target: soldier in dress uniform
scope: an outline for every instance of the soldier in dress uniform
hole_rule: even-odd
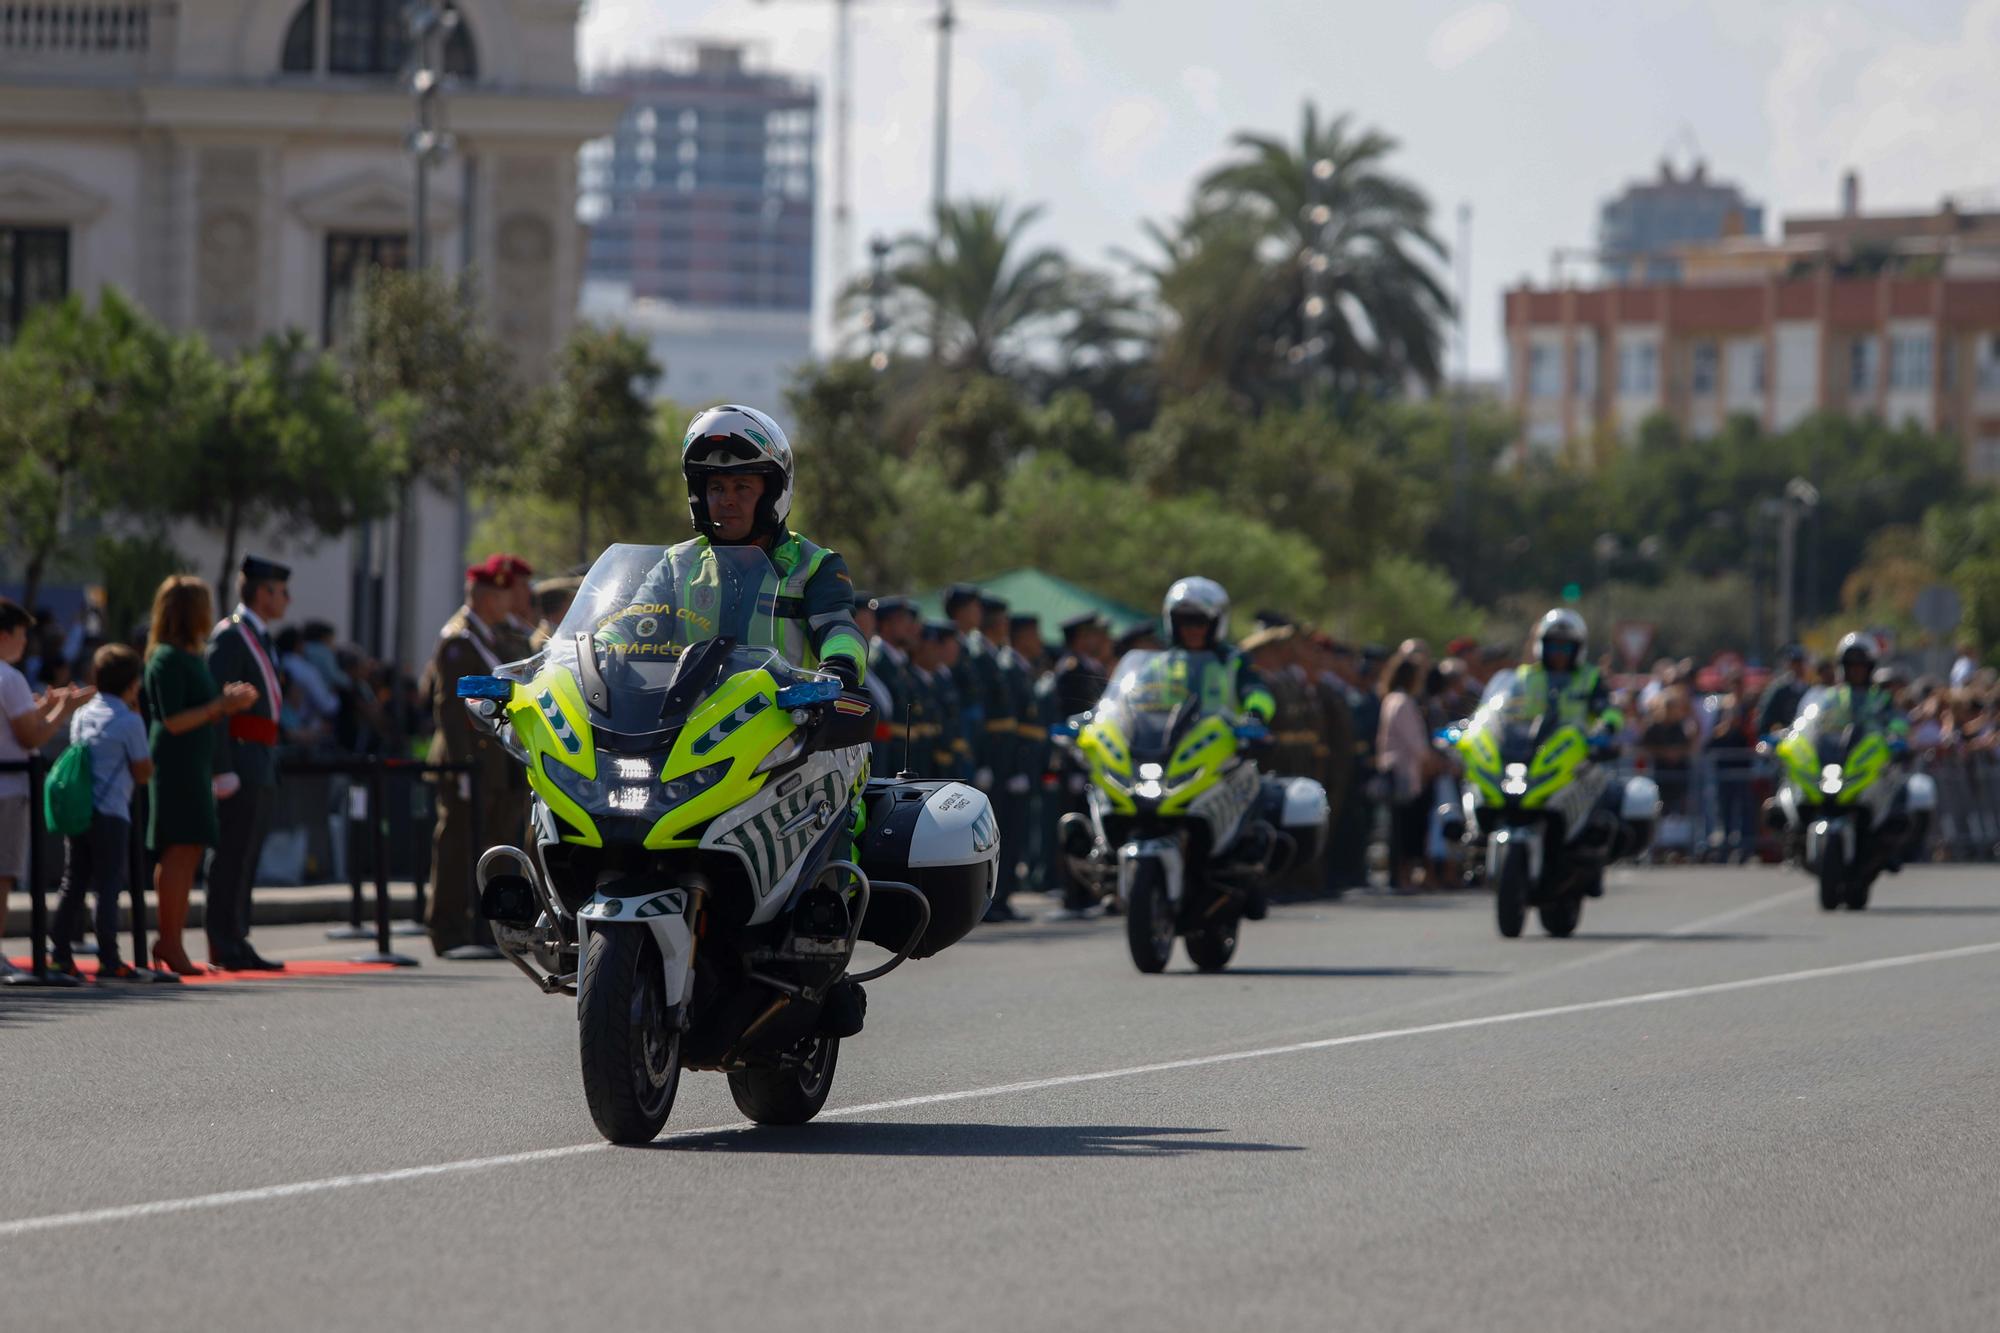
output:
[[[955,692],[951,678],[951,655],[957,650],[957,637],[948,622],[924,622],[911,662],[919,721],[916,742],[928,760],[919,760],[918,772],[929,777],[962,779],[962,746]]]
[[[502,558],[490,558],[466,570],[465,602],[446,623],[421,681],[437,723],[428,754],[430,764],[472,763],[477,774],[434,774],[437,787],[437,815],[433,837],[432,884],[425,920],[434,949],[440,958],[463,959],[499,956],[481,941],[474,925],[474,873],[479,855],[525,822],[525,774],[490,733],[476,727],[455,689],[461,676],[490,674],[507,661],[514,633],[505,623],[517,600],[517,579]]]
[[[880,684],[889,694],[892,706],[882,715],[889,723],[889,736],[876,742],[872,756],[877,776],[891,776],[907,768],[918,773],[929,772],[929,737],[917,735],[917,727],[929,719],[919,717],[918,686],[910,656],[921,636],[921,620],[915,603],[906,597],[894,596],[875,599],[876,634],[871,641],[867,679]]]
[[[214,772],[224,787],[234,783],[233,792],[217,802],[219,841],[207,878],[205,924],[210,963],[223,970],[283,970],[284,964],[263,958],[250,945],[252,890],[279,775],[276,749],[283,695],[272,630],[289,605],[289,567],[247,554],[239,566],[239,601],[233,613],[215,627],[205,658],[218,689],[239,681],[255,686],[258,696],[254,705],[232,716],[217,745]]]
[[[533,584],[533,593],[537,625],[531,639],[531,647],[537,652],[541,651],[567,614],[581,588],[582,577],[573,575],[542,579]]]
[[[925,632],[938,644],[938,664],[931,684],[937,699],[937,713],[941,744],[949,754],[948,776],[971,784],[975,778],[975,752],[972,745],[970,725],[966,717],[966,697],[959,688],[958,671],[964,659],[964,645],[954,625],[947,620],[928,624]]]
[[[1037,689],[1046,673],[1046,646],[1041,635],[1039,618],[1033,614],[1017,613],[1008,616],[1009,655],[1020,671],[1009,679],[1016,694],[1017,724],[1017,762],[1027,790],[1022,805],[1018,856],[1022,877],[1018,887],[1023,892],[1039,893],[1046,890],[1045,870],[1049,853],[1044,841],[1045,780],[1049,772],[1051,747],[1043,700]]]
[[[955,584],[945,593],[943,605],[957,640],[956,656],[951,665],[953,688],[958,699],[960,729],[966,746],[966,778],[990,796],[995,781],[994,734],[988,729],[989,713],[998,690],[998,680],[979,629],[982,615],[980,591],[971,585]]]
[[[1022,917],[1008,902],[1019,883],[1018,860],[1023,847],[1030,780],[1022,762],[1020,726],[1033,715],[1032,689],[1025,664],[1014,654],[1009,642],[1009,603],[993,594],[981,593],[978,602],[978,633],[972,637],[978,653],[975,673],[985,693],[983,730],[985,775],[1000,834],[1000,859],[995,897],[987,915],[988,920],[1018,920]]]
[[[1329,897],[1340,897],[1345,888],[1338,850],[1330,836],[1343,825],[1354,769],[1355,744],[1354,715],[1356,700],[1341,671],[1342,662],[1353,662],[1353,649],[1322,632],[1312,635],[1310,656],[1320,703],[1325,757],[1322,778],[1329,804],[1329,840],[1322,866],[1321,887]]]
[[[1113,646],[1107,623],[1095,613],[1086,613],[1063,621],[1064,652],[1041,687],[1044,716],[1052,722],[1062,722],[1094,708],[1105,692],[1109,673],[1105,661]],[[1084,915],[1093,905],[1070,874],[1055,828],[1063,814],[1085,809],[1088,776],[1066,752],[1058,752],[1058,781],[1054,799],[1046,801],[1043,826],[1049,882],[1063,886],[1063,905],[1058,917],[1074,919]]]

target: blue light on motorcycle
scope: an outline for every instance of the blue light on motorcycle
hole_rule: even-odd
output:
[[[832,702],[840,698],[841,690],[838,681],[816,680],[784,686],[776,692],[775,703],[781,709],[791,709]]]
[[[1065,721],[1052,724],[1048,730],[1051,737],[1063,739],[1074,739],[1080,734],[1080,730],[1074,722]]]
[[[1236,726],[1233,730],[1235,737],[1240,741],[1249,742],[1258,741],[1267,737],[1269,733],[1267,728],[1259,724],[1244,724]]]
[[[459,678],[456,685],[456,696],[465,699],[486,699],[504,701],[511,699],[513,682],[495,676],[468,675]]]

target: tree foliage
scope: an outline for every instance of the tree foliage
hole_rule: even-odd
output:
[[[176,366],[189,436],[158,457],[153,475],[160,513],[190,520],[223,536],[219,588],[228,585],[244,530],[278,523],[288,532],[330,537],[388,512],[390,475],[384,452],[346,391],[338,366],[295,332],[265,338],[228,363],[217,359],[200,340],[187,340],[177,349]]]

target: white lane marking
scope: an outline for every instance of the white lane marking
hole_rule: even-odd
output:
[[[852,1105],[821,1112],[821,1118],[843,1118],[1333,1049],[1417,1036],[1460,1031],[1721,994],[2000,953],[2000,941],[1658,991],[1138,1065]],[[326,1192],[559,1160],[604,1151],[612,1145],[599,1142],[240,1190],[0,1222],[0,1240],[50,1230],[301,1197]],[[669,1141],[751,1128],[745,1123],[671,1132],[661,1137]]]

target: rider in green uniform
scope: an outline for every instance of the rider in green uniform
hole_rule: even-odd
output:
[[[1836,660],[1840,674],[1839,683],[1816,705],[1821,728],[1837,729],[1856,724],[1883,733],[1899,758],[1906,749],[1911,726],[1889,690],[1873,683],[1879,647],[1871,635],[1856,632],[1847,634],[1839,644]]]
[[[1523,707],[1533,716],[1549,715],[1561,722],[1613,734],[1623,727],[1623,713],[1611,704],[1608,687],[1599,672],[1584,659],[1588,628],[1578,612],[1556,607],[1540,620],[1535,637],[1535,660],[1521,668],[1516,679]]]
[[[639,654],[659,636],[674,637],[673,617],[698,618],[705,603],[699,585],[704,578],[726,576],[718,560],[689,560],[690,554],[706,548],[757,547],[767,556],[778,582],[756,601],[761,615],[768,611],[776,648],[793,664],[834,674],[850,692],[864,681],[868,648],[855,622],[852,581],[842,557],[787,529],[794,481],[793,452],[782,430],[768,415],[748,407],[725,405],[699,413],[690,424],[682,445],[682,470],[688,486],[690,511],[697,537],[670,550],[632,600],[597,632],[599,642]],[[750,626],[697,626],[704,633],[745,633]],[[676,569],[698,571],[686,587],[673,586]]]

